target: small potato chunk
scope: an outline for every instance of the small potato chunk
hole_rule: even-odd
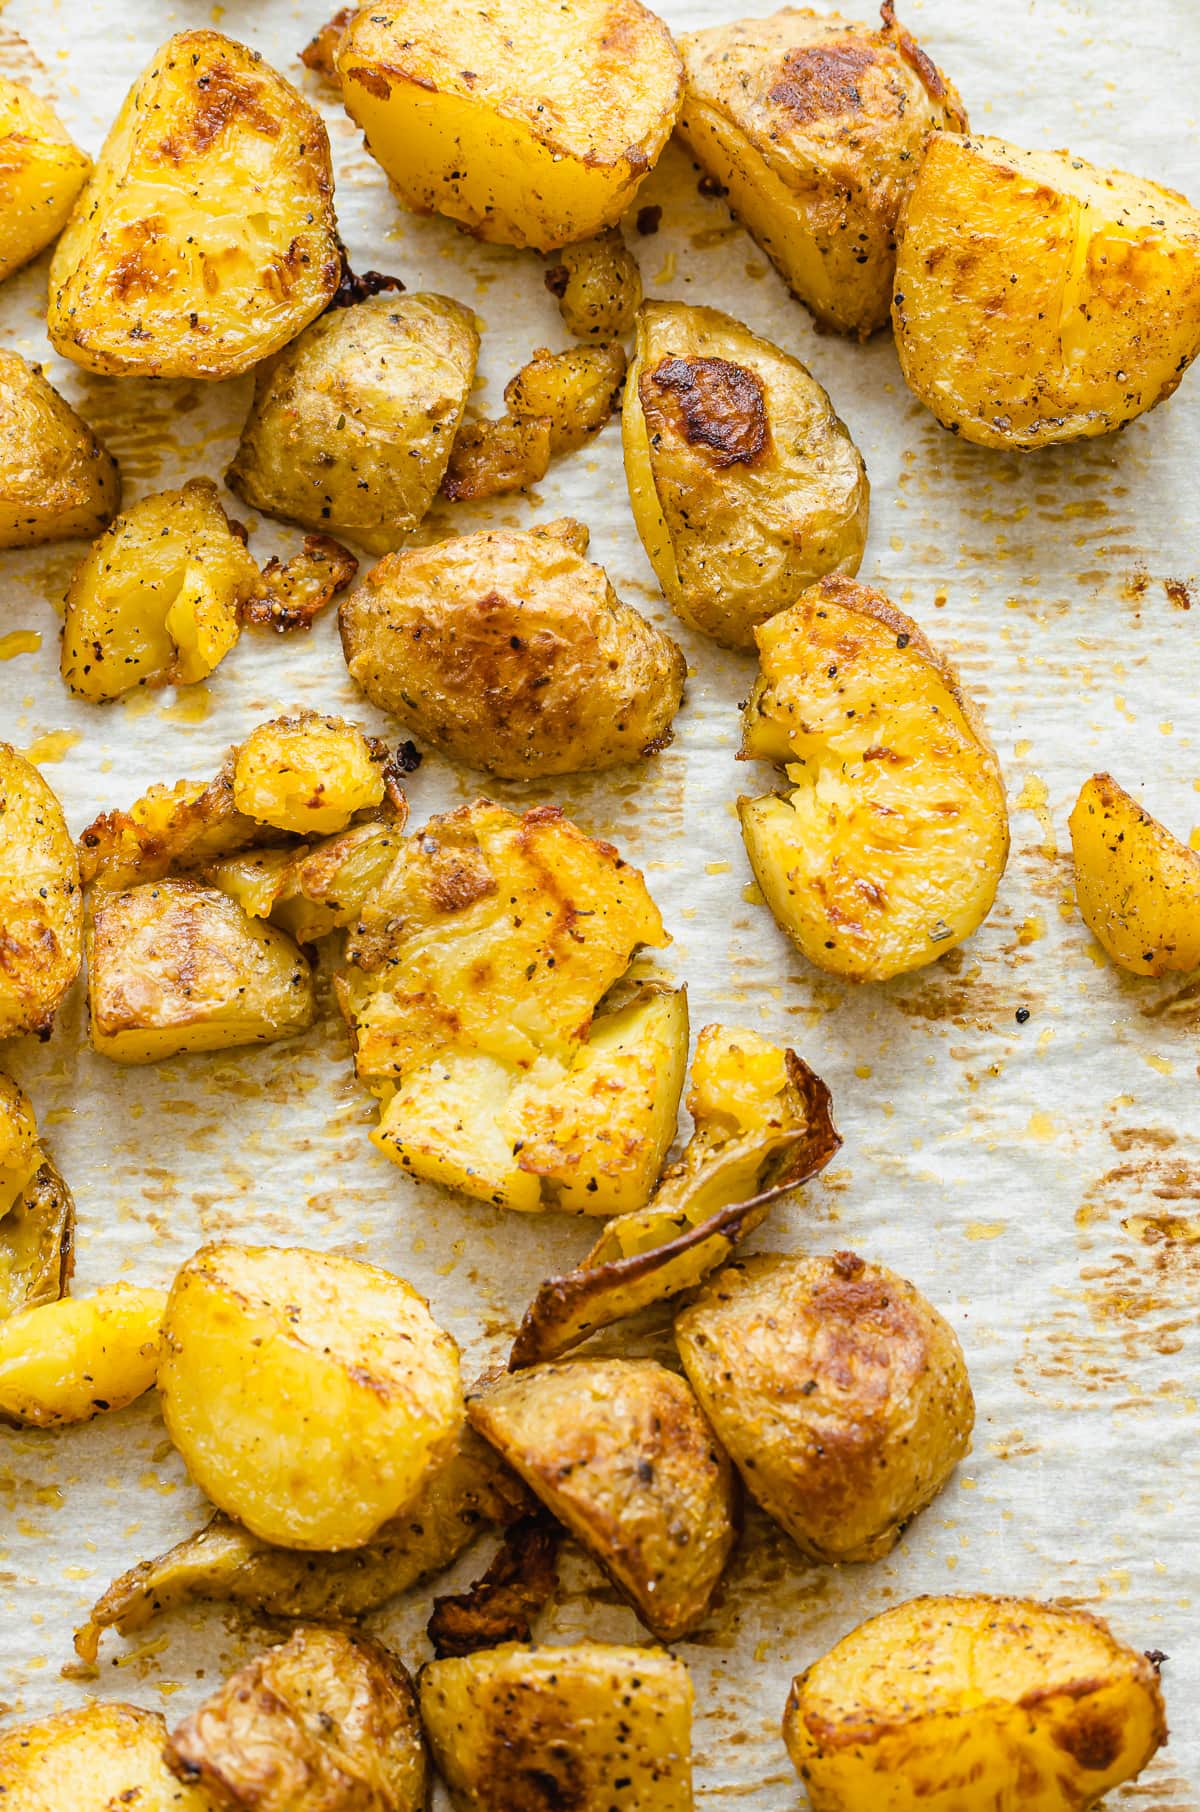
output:
[[[551,453],[552,429],[548,419],[507,416],[499,419],[481,419],[464,422],[455,438],[441,486],[442,495],[450,502],[477,501],[530,489],[547,474]]]
[[[981,718],[946,661],[930,646],[916,624],[876,589],[831,576],[757,631],[761,669],[746,709],[742,757],[786,766],[790,792],[738,801],[743,837],[756,879],[779,924],[815,966],[850,979],[878,981],[928,965],[971,935],[990,911],[1009,850],[1004,780]]]
[[[732,1470],[686,1382],[652,1360],[574,1360],[503,1375],[467,1400],[469,1419],[600,1564],[653,1633],[663,1641],[675,1641],[702,1622],[736,1539],[740,1503]]]
[[[183,1265],[172,1288],[164,1325],[164,1354],[158,1379],[165,1425],[196,1483],[216,1504],[264,1540],[300,1549],[358,1548],[415,1500],[435,1468],[452,1454],[463,1418],[457,1347],[433,1319],[425,1301],[406,1281],[377,1267],[307,1250],[217,1244],[203,1248]]]
[[[1200,215],[1182,196],[1151,181],[1095,166],[1065,151],[1025,151],[998,138],[936,134],[920,166],[903,221],[892,312],[898,358],[909,389],[956,435],[985,447],[1030,449],[1112,432],[1171,396],[1200,347]]]
[[[794,1681],[784,1718],[784,1738],[816,1812],[957,1812],[964,1807],[1020,1806],[1022,1812],[1082,1812],[1143,1768],[1167,1735],[1162,1696],[1152,1662],[1119,1642],[1104,1622],[1085,1611],[1008,1597],[920,1596],[859,1625]]]
[[[927,138],[935,129],[966,130],[966,116],[954,88],[895,19],[892,0],[884,0],[881,31],[807,8],[786,7],[772,15],[718,25],[680,37],[686,87],[678,134],[708,175],[728,194],[729,207],[768,255],[791,290],[826,327],[865,338],[887,322],[895,264],[897,224]]]
[[[402,818],[363,822],[334,837],[296,849],[252,850],[229,856],[211,864],[203,871],[205,880],[224,891],[251,917],[270,919],[302,946],[356,922],[370,893],[381,886],[394,861],[401,834]]]
[[[120,1063],[149,1063],[182,1054],[278,1041],[307,1029],[314,1017],[313,978],[308,962],[284,932],[250,917],[222,892],[182,879],[145,884],[122,892],[97,892],[89,902],[86,930],[92,1048]]]
[[[624,462],[635,524],[660,586],[681,620],[729,647],[752,648],[755,628],[825,574],[857,572],[866,540],[869,490],[861,456],[825,391],[800,362],[718,310],[673,302],[645,303],[639,315],[636,357],[630,369],[623,407]]]
[[[508,1645],[428,1663],[417,1678],[422,1719],[438,1769],[449,1788],[455,1812],[495,1812],[500,1805],[515,1808],[569,1807],[571,1812],[611,1812],[618,1790],[620,1812],[692,1812],[691,1718],[693,1693],[687,1669],[671,1656],[648,1649],[587,1643],[566,1647]]]
[[[259,54],[211,29],[180,32],[165,42],[131,89],[55,250],[50,272],[48,334],[56,350],[92,370],[108,374],[217,379],[235,376],[286,345],[323,309],[338,287],[342,261],[332,201],[333,182],[327,133],[317,112]]]
[[[35,257],[58,236],[92,167],[90,158],[74,144],[51,104],[22,84],[0,76],[0,281]]]
[[[404,0],[404,4],[364,7],[349,24],[336,51],[344,102],[403,205],[416,213],[448,215],[483,240],[545,251],[595,234],[617,222],[670,137],[681,99],[681,68],[670,32],[639,0],[565,0],[549,9],[503,0],[467,14],[452,0]]]
[[[354,580],[359,561],[335,540],[324,534],[305,535],[302,551],[283,562],[273,556],[261,570],[258,593],[241,606],[242,623],[271,628],[278,633],[310,629],[320,611]]]
[[[436,294],[384,295],[328,312],[276,358],[258,369],[253,400],[226,483],[246,502],[264,513],[349,539],[377,554],[394,548],[422,521],[438,492],[473,381],[479,338],[471,312],[450,298]]]
[[[38,769],[9,744],[0,741],[0,1040],[31,1032],[48,1037],[57,1008],[77,976],[82,956],[83,909],[78,863],[60,803]]]
[[[100,440],[43,376],[41,367],[0,348],[0,548],[21,547],[61,540],[93,537],[110,522],[120,503],[120,480],[117,465]]]
[[[574,348],[556,353],[541,347],[507,384],[504,393],[507,408],[518,418],[544,418],[550,422],[550,451],[552,455],[573,451],[586,443],[610,418],[625,375],[626,357],[620,345],[611,344]]]
[[[828,1562],[877,1560],[891,1551],[907,1523],[935,1497],[969,1449],[975,1407],[959,1342],[950,1326],[913,1286],[884,1267],[869,1265],[849,1251],[818,1258],[771,1254],[735,1261],[710,1278],[697,1298],[676,1317],[676,1338],[686,1371],[711,1422],[740,1470],[748,1491],[811,1558]]]
[[[113,1282],[86,1298],[65,1298],[24,1309],[0,1324],[0,1418],[25,1426],[51,1428],[86,1421],[100,1412],[124,1408],[154,1384],[159,1356],[159,1331],[168,1297],[160,1290]]]
[[[632,332],[643,295],[640,268],[616,225],[589,239],[562,247],[555,264],[545,272],[545,285],[556,298],[564,324],[575,337],[611,341]]]
[[[629,763],[666,745],[682,696],[687,664],[674,641],[617,596],[603,568],[582,558],[563,536],[512,530],[490,530],[393,555],[376,566],[340,609],[341,642],[351,676],[373,704],[394,714],[441,753],[510,779],[595,770]]]
[[[57,1301],[67,1293],[74,1262],[75,1207],[69,1189],[50,1157],[42,1150],[39,1168],[0,1224],[0,1321],[21,1310]]]
[[[233,776],[234,803],[240,812],[274,828],[302,835],[335,833],[344,830],[355,813],[383,804],[387,747],[344,719],[303,710],[256,727],[236,751]]]
[[[201,1789],[183,1784],[172,1775],[162,1757],[167,1728],[161,1715],[129,1705],[92,1700],[79,1708],[54,1714],[34,1723],[15,1726],[0,1734],[0,1774],[5,1812],[112,1812],[117,1808],[136,1808],[136,1812],[214,1812],[213,1803]]]
[[[285,1642],[258,1655],[242,1667],[172,1732],[165,1749],[166,1763],[182,1781],[197,1784],[225,1812],[425,1812],[426,1764],[415,1695],[409,1675],[397,1658],[376,1641],[339,1630],[301,1626]]]
[[[1200,857],[1142,808],[1109,774],[1097,774],[1083,784],[1070,818],[1076,900],[1085,923],[1118,967],[1135,974],[1153,976],[1200,967]]]
[[[123,513],[87,552],[74,573],[67,594],[61,658],[62,678],[73,693],[94,703],[112,700],[140,685],[191,684],[209,675],[239,639],[241,612],[260,588],[260,574],[243,541],[233,532],[211,480],[193,478],[181,489],[148,496]]]
[[[233,799],[232,761],[228,761],[212,782],[181,780],[172,786],[154,785],[128,809],[103,812],[81,834],[77,848],[83,884],[110,891],[121,890],[140,882],[163,879],[176,868],[193,868],[257,842],[270,842],[271,834],[236,810]]]

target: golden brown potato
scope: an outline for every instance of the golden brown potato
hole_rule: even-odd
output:
[[[103,1286],[87,1298],[64,1298],[23,1309],[0,1324],[0,1421],[48,1429],[84,1421],[101,1412],[123,1408],[154,1384],[159,1356],[159,1330],[167,1300],[164,1291],[119,1282]]]
[[[445,214],[487,241],[546,250],[588,237],[617,222],[668,141],[682,92],[679,57],[665,24],[637,0],[566,0],[552,9],[531,8],[517,0],[497,0],[484,12],[465,13],[451,0],[405,0],[405,4],[363,8],[347,26],[336,53],[343,100],[403,205],[415,212]]]
[[[241,813],[274,828],[300,835],[326,835],[345,830],[354,814],[381,806],[384,800],[389,752],[385,744],[344,719],[305,708],[258,726],[235,751],[233,778],[234,805]]]
[[[625,375],[626,356],[619,344],[607,344],[572,348],[556,353],[541,347],[505,386],[504,397],[510,413],[520,419],[546,419],[550,424],[550,455],[570,452],[585,444],[610,418]]]
[[[529,1647],[513,1644],[426,1664],[417,1680],[422,1719],[437,1767],[449,1788],[455,1812],[494,1812],[501,1805],[522,1809],[569,1807],[571,1812],[612,1812],[615,1790],[620,1792],[620,1812],[692,1812],[691,1720],[692,1686],[686,1667],[671,1656],[648,1649],[587,1643],[566,1647]]]
[[[59,1300],[66,1292],[73,1264],[74,1205],[68,1189],[41,1142],[30,1099],[12,1077],[0,1071],[0,1321],[23,1309]]]
[[[204,863],[259,842],[270,842],[271,833],[236,810],[233,794],[233,763],[230,758],[212,781],[179,781],[172,786],[154,785],[128,809],[101,813],[81,834],[77,850],[83,884],[107,890],[121,890],[136,884],[162,879],[175,868],[200,868]]]
[[[30,1032],[47,1038],[59,1004],[76,978],[82,957],[82,899],[79,868],[60,802],[37,768],[9,744],[0,741],[0,1040]]]
[[[800,362],[718,310],[654,301],[640,310],[636,354],[625,388],[623,431],[625,469],[635,524],[659,583],[680,619],[730,647],[753,647],[754,629],[826,573],[856,573],[867,534],[869,487],[860,455],[825,391]]]
[[[203,868],[203,878],[229,895],[252,918],[269,918],[299,944],[305,945],[357,921],[370,893],[383,884],[399,846],[403,815],[356,824],[341,834],[297,848],[250,850],[217,860]]]
[[[1178,193],[1121,171],[1098,168],[1065,151],[1028,151],[994,138],[939,134],[932,138],[907,204],[897,265],[893,314],[897,353],[906,383],[945,427],[980,446],[1029,449],[1111,432],[1169,397],[1200,348],[1200,214]]]
[[[249,504],[265,513],[349,539],[377,554],[393,548],[422,521],[438,491],[472,384],[480,340],[470,311],[448,297],[434,294],[378,295],[325,315],[256,374],[254,397],[226,483]]]
[[[301,1626],[281,1645],[265,1650],[236,1671],[200,1707],[173,1730],[165,1748],[166,1763],[182,1781],[200,1786],[222,1812],[425,1812],[426,1764],[415,1695],[407,1670],[385,1647],[366,1637],[332,1629]]]
[[[302,551],[283,562],[273,555],[262,569],[257,593],[241,605],[242,623],[271,628],[280,633],[310,629],[320,611],[353,581],[358,569],[358,560],[329,535],[311,534],[305,536]]]
[[[0,281],[35,257],[58,236],[91,169],[91,159],[74,144],[51,104],[22,84],[0,76]]]
[[[59,540],[93,537],[110,522],[120,502],[120,480],[116,462],[89,427],[46,380],[39,365],[29,363],[11,351],[0,348],[0,548],[21,547]]]
[[[25,1092],[12,1077],[0,1070],[0,1222],[8,1215],[34,1177],[44,1159],[32,1104]]]
[[[613,226],[593,237],[561,248],[554,265],[545,272],[545,285],[556,298],[565,327],[578,338],[610,341],[632,332],[643,295],[640,269],[618,226]]]
[[[709,177],[728,193],[729,207],[771,259],[791,290],[825,326],[865,338],[887,322],[896,260],[896,225],[927,137],[936,129],[966,130],[966,116],[954,88],[895,19],[892,0],[884,0],[881,31],[805,7],[785,7],[770,16],[711,26],[680,38],[686,91],[678,132]]]
[[[754,875],[777,921],[812,963],[833,973],[855,980],[882,980],[932,963],[973,933],[990,911],[1009,850],[1004,780],[981,718],[947,662],[930,646],[916,624],[874,588],[831,576],[758,630],[760,672],[746,709],[741,756],[786,767],[789,792],[738,801],[742,832]]]
[[[497,419],[479,419],[464,422],[455,437],[441,485],[442,495],[451,502],[478,501],[531,488],[545,476],[550,462],[552,430],[548,419],[507,416]]]
[[[686,1371],[708,1416],[752,1495],[811,1558],[830,1562],[876,1560],[891,1552],[907,1523],[937,1495],[970,1445],[975,1408],[961,1349],[952,1328],[912,1285],[884,1267],[869,1265],[850,1251],[825,1257],[767,1254],[736,1260],[708,1280],[697,1298],[676,1317],[676,1339]]]
[[[96,703],[111,700],[140,685],[191,684],[209,675],[239,639],[241,613],[260,588],[260,574],[242,539],[232,529],[211,480],[192,479],[182,488],[145,497],[116,519],[79,562],[68,589],[61,656],[62,677],[72,693]]]
[[[299,54],[301,62],[331,88],[340,91],[341,80],[337,67],[337,52],[343,32],[359,9],[357,5],[347,5],[340,8],[313,36]]]
[[[285,345],[322,310],[337,288],[341,269],[327,133],[317,112],[255,52],[213,30],[181,31],[164,43],[131,89],[53,254],[47,328],[55,350],[98,373],[217,379],[237,375]]]
[[[784,1738],[816,1812],[890,1812],[957,1812],[968,1806],[1019,1806],[1022,1812],[1082,1812],[1144,1766],[1167,1735],[1161,1690],[1151,1660],[1119,1643],[1105,1623],[1085,1611],[1012,1598],[966,1595],[921,1597],[895,1607],[857,1627],[794,1681],[784,1720]]]
[[[136,1812],[213,1812],[212,1802],[200,1789],[182,1784],[171,1774],[162,1756],[167,1729],[161,1715],[123,1704],[93,1700],[78,1708],[53,1714],[37,1722],[15,1726],[0,1735],[0,1774],[5,1812],[115,1812],[116,1808],[136,1807]]]
[[[1134,974],[1158,976],[1171,971],[1189,971],[1200,965],[1200,857],[1142,808],[1107,774],[1097,774],[1083,784],[1070,819],[1076,900],[1086,925],[1118,966]]]
[[[220,1245],[206,1246],[184,1264],[173,1285],[164,1322],[164,1352],[158,1379],[164,1421],[194,1480],[212,1501],[264,1540],[297,1549],[362,1547],[387,1521],[410,1507],[437,1466],[452,1454],[463,1417],[457,1347],[435,1322],[424,1299],[404,1280],[377,1267],[307,1249]]]
[[[673,640],[617,596],[603,568],[584,559],[565,538],[574,525],[567,523],[560,535],[495,529],[396,554],[377,565],[339,610],[342,644],[351,676],[373,704],[392,712],[441,753],[510,779],[609,768],[657,751],[670,740],[672,720],[682,700],[687,663]]]

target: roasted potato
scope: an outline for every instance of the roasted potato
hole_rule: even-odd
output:
[[[352,4],[343,6],[315,33],[299,54],[302,63],[332,89],[340,91],[341,80],[337,67],[337,52],[343,32],[360,8]]]
[[[394,713],[439,752],[510,779],[602,769],[636,760],[666,745],[682,696],[687,664],[673,640],[617,596],[603,568],[584,559],[567,540],[575,525],[567,522],[559,534],[491,530],[402,552],[378,564],[339,609],[342,644],[351,676],[373,704]]]
[[[377,554],[394,548],[421,522],[438,492],[472,384],[480,340],[470,311],[448,297],[434,294],[378,295],[324,315],[282,353],[257,371],[253,401],[226,482],[247,503],[268,514],[347,538]]]
[[[159,1356],[159,1330],[167,1300],[163,1291],[119,1282],[101,1287],[89,1298],[64,1298],[21,1310],[0,1324],[0,1420],[42,1429],[86,1421],[101,1412],[123,1408],[154,1384]]]
[[[424,1300],[406,1281],[373,1265],[302,1249],[213,1244],[186,1261],[172,1287],[164,1323],[164,1351],[158,1379],[165,1425],[196,1483],[216,1504],[265,1541],[306,1549],[358,1548],[415,1501],[435,1468],[452,1454],[463,1417],[457,1347],[434,1321]]]
[[[503,1646],[426,1664],[418,1679],[421,1716],[437,1767],[449,1789],[456,1812],[494,1812],[502,1805],[515,1808],[569,1807],[571,1812],[627,1812],[692,1812],[691,1722],[692,1686],[686,1667],[671,1656],[646,1649],[586,1643],[568,1647]]]
[[[556,298],[565,327],[576,337],[609,341],[632,332],[643,295],[640,268],[616,225],[591,238],[563,247],[545,274],[545,285]]]
[[[552,431],[549,420],[541,417],[525,418],[508,415],[497,419],[474,419],[463,423],[455,437],[441,485],[442,495],[450,502],[478,501],[529,489],[545,476],[550,463]]]
[[[659,1640],[675,1641],[702,1622],[737,1537],[740,1503],[733,1471],[686,1382],[649,1359],[574,1360],[505,1374],[469,1395],[467,1409],[472,1423],[603,1568]]]
[[[214,1812],[213,1803],[202,1790],[183,1784],[172,1775],[162,1757],[167,1728],[161,1715],[124,1704],[93,1700],[76,1709],[53,1714],[37,1722],[15,1726],[0,1734],[0,1787],[6,1812],[112,1812],[115,1808],[135,1807],[137,1812]]]
[[[321,311],[337,289],[342,262],[332,201],[333,182],[327,133],[317,112],[255,52],[211,29],[180,32],[165,43],[133,85],[58,242],[51,264],[47,329],[54,349],[91,370],[108,374],[217,379],[237,375],[287,344]]]
[[[506,385],[504,395],[507,407],[516,418],[546,419],[550,424],[550,450],[552,455],[573,451],[587,442],[610,418],[625,375],[626,359],[623,349],[615,343],[567,349],[556,353],[541,347]]]
[[[565,1529],[540,1508],[507,1529],[485,1572],[464,1592],[435,1596],[426,1629],[436,1657],[463,1655],[511,1641],[530,1642],[534,1620],[551,1605],[558,1591],[557,1559]]]
[[[673,302],[646,303],[639,313],[636,355],[626,383],[623,416],[624,461],[635,525],[662,590],[681,619],[729,647],[752,647],[755,628],[826,573],[856,573],[866,541],[869,489],[861,456],[823,388],[799,361],[717,310]]]
[[[0,1070],[0,1222],[8,1215],[34,1177],[44,1159],[32,1104],[25,1092],[12,1077]]]
[[[120,502],[120,480],[116,462],[90,428],[47,381],[40,368],[6,349],[0,352],[0,548],[21,547],[59,540],[93,537],[110,522]]]
[[[1083,784],[1070,819],[1076,901],[1086,925],[1118,966],[1135,974],[1158,976],[1171,971],[1189,971],[1200,966],[1200,857],[1142,808],[1107,774],[1097,774]]]
[[[144,884],[124,891],[97,891],[89,901],[85,934],[89,986],[90,1032],[93,1049],[121,1063],[150,1063],[181,1054],[278,1041],[308,1028],[314,1017],[313,977],[308,961],[283,931],[250,917],[222,892],[185,878]]]
[[[260,573],[258,590],[241,608],[241,621],[256,627],[269,627],[280,633],[310,629],[320,611],[355,578],[359,561],[332,537],[320,534],[305,535],[302,551],[282,563],[277,557],[270,558]]]
[[[140,685],[191,684],[209,675],[239,639],[241,611],[260,589],[259,569],[227,519],[212,480],[192,479],[181,489],[145,497],[116,519],[80,561],[68,588],[61,655],[62,678],[73,693],[94,703],[111,700]]]
[[[712,26],[680,37],[686,91],[677,131],[707,174],[728,194],[729,206],[773,262],[790,289],[826,327],[865,338],[887,322],[896,260],[896,225],[927,138],[935,129],[966,130],[967,118],[954,88],[895,19],[892,0],[884,0],[881,31],[807,8],[786,7],[772,15]]]
[[[202,870],[205,880],[230,896],[250,917],[269,918],[302,946],[352,924],[359,918],[369,894],[382,884],[395,859],[403,817],[362,822],[333,837],[295,848],[244,851],[215,861]]]
[[[972,934],[990,911],[1008,855],[1007,808],[1002,774],[982,721],[949,665],[880,590],[830,576],[758,630],[760,672],[745,712],[742,757],[786,766],[789,792],[738,801],[743,838],[756,879],[778,923],[817,967],[854,980],[880,980],[930,964]]]
[[[235,809],[233,793],[233,762],[228,760],[213,781],[179,781],[172,786],[154,785],[129,808],[102,812],[81,834],[78,845],[79,868],[84,884],[113,892],[165,877],[176,868],[194,868],[258,842],[269,842],[272,834]]]
[[[39,1168],[0,1223],[0,1321],[25,1308],[32,1308],[56,1301],[66,1295],[74,1263],[75,1206],[69,1190],[52,1159],[43,1151]]]
[[[966,1595],[921,1597],[899,1605],[857,1627],[794,1681],[784,1718],[784,1738],[817,1812],[956,1812],[968,1806],[1019,1806],[1022,1812],[1081,1812],[1142,1769],[1167,1735],[1161,1690],[1151,1660],[1119,1643],[1105,1623],[1085,1611],[1013,1598]]]
[[[1028,449],[1109,433],[1171,396],[1200,347],[1200,214],[1178,193],[1121,171],[1099,168],[1065,151],[1023,150],[998,138],[936,134],[917,173],[903,220],[892,312],[898,358],[909,389],[954,433],[981,446]]]
[[[827,1562],[876,1560],[891,1552],[907,1523],[937,1495],[969,1448],[975,1408],[961,1348],[951,1327],[912,1285],[884,1267],[869,1265],[850,1251],[826,1257],[766,1254],[734,1261],[708,1280],[697,1298],[676,1316],[676,1339],[687,1374],[720,1440],[736,1463],[749,1492],[810,1558]]]
[[[409,1675],[397,1658],[376,1641],[339,1630],[301,1626],[283,1643],[253,1657],[172,1731],[165,1750],[165,1762],[182,1781],[198,1786],[225,1812],[425,1812],[426,1764],[415,1695]]]
[[[22,84],[0,76],[0,281],[43,251],[59,234],[91,169],[91,159],[75,145],[51,104]]]
[[[78,974],[82,952],[82,896],[77,858],[58,799],[37,768],[9,744],[0,741],[0,1040],[31,1032],[47,1038],[58,1006]]]
[[[567,0],[550,10],[499,0],[482,12],[464,13],[450,0],[404,0],[404,4],[363,8],[349,23],[336,50],[343,100],[403,205],[415,212],[446,214],[483,240],[547,250],[594,235],[618,220],[668,141],[682,97],[679,57],[665,24],[637,0]]]
[[[345,720],[305,708],[258,726],[235,751],[232,789],[237,810],[261,823],[298,835],[328,835],[345,830],[354,814],[380,806],[384,801],[389,752],[384,744]]]

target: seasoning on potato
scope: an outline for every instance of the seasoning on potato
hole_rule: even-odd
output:
[[[623,410],[624,462],[635,525],[662,590],[683,621],[729,647],[752,648],[755,628],[826,573],[856,573],[866,541],[869,490],[862,458],[823,388],[799,361],[718,310],[673,302],[651,302],[639,312],[636,355],[626,382]]]
[[[41,368],[7,349],[0,349],[0,548],[22,547],[60,540],[95,537],[112,519],[120,503],[120,477],[115,460],[89,427],[45,378]]]
[[[29,1097],[12,1077],[0,1071],[0,1321],[23,1309],[58,1300],[66,1293],[73,1265],[74,1206],[69,1190],[43,1145]]]
[[[355,724],[305,708],[258,726],[235,751],[233,777],[235,808],[258,822],[291,833],[327,835],[345,830],[354,814],[383,804],[389,749],[378,739],[370,738]]]
[[[320,611],[354,580],[359,561],[332,537],[323,534],[306,534],[301,551],[283,562],[273,555],[260,572],[257,593],[241,605],[241,623],[270,628],[281,634],[310,629]]]
[[[51,103],[21,83],[0,76],[0,282],[44,250],[59,234],[91,169],[91,160],[72,140]]]
[[[394,861],[404,820],[402,813],[355,823],[344,832],[309,843],[283,848],[253,848],[213,860],[199,869],[200,877],[226,894],[253,918],[268,919],[302,946],[356,923],[370,893],[381,886]]]
[[[578,338],[607,341],[619,339],[632,331],[643,296],[640,268],[616,225],[588,239],[561,248],[544,277],[546,287],[557,300],[559,311],[567,330]]]
[[[167,1301],[164,1291],[119,1282],[105,1285],[86,1298],[66,1298],[23,1309],[0,1324],[0,1420],[37,1428],[53,1428],[85,1421],[102,1412],[124,1408],[154,1384],[159,1357],[159,1331]]]
[[[620,345],[612,342],[554,352],[540,347],[505,386],[504,397],[509,412],[519,419],[545,419],[549,424],[550,453],[554,456],[579,449],[609,420],[626,373],[626,356]]]
[[[83,945],[83,910],[78,861],[59,800],[38,769],[8,743],[0,742],[0,969],[0,1040],[29,1033],[48,1038],[56,1011],[79,972]]]
[[[1107,774],[1096,774],[1083,784],[1070,819],[1076,902],[1086,925],[1118,966],[1134,974],[1157,976],[1174,971],[1189,971],[1200,965],[1200,856],[1151,816]]]
[[[6,1812],[113,1812],[113,1808],[134,1807],[139,1812],[214,1812],[213,1802],[201,1789],[183,1784],[171,1774],[162,1756],[167,1730],[162,1715],[129,1705],[94,1699],[77,1708],[55,1713],[35,1722],[15,1725],[0,1734],[0,1775]]]
[[[742,758],[773,762],[787,770],[788,792],[738,801],[743,837],[756,880],[779,924],[813,964],[849,979],[879,981],[932,963],[975,931],[991,908],[1008,853],[1007,808],[1002,774],[981,719],[950,667],[913,623],[878,589],[829,576],[758,630],[760,671],[745,712]]]

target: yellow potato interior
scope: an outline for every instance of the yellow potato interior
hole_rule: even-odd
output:
[[[0,1779],[6,1812],[114,1812],[114,1808],[135,1807],[138,1812],[213,1812],[213,1800],[200,1788],[182,1783],[170,1772],[163,1757],[167,1729],[161,1715],[131,1706],[94,1700],[81,1707],[49,1716],[37,1722],[8,1728],[0,1738]]]
[[[1200,857],[1150,815],[1107,774],[1099,774],[1084,783],[1070,819],[1076,897],[1083,920],[1117,965],[1133,973],[1156,976],[1171,971],[1188,971],[1200,966]]]
[[[21,1311],[0,1325],[0,1417],[36,1427],[51,1427],[88,1420],[99,1412],[125,1407],[154,1383],[159,1355],[159,1330],[168,1297],[160,1290],[114,1282],[86,1298],[66,1298]]]

